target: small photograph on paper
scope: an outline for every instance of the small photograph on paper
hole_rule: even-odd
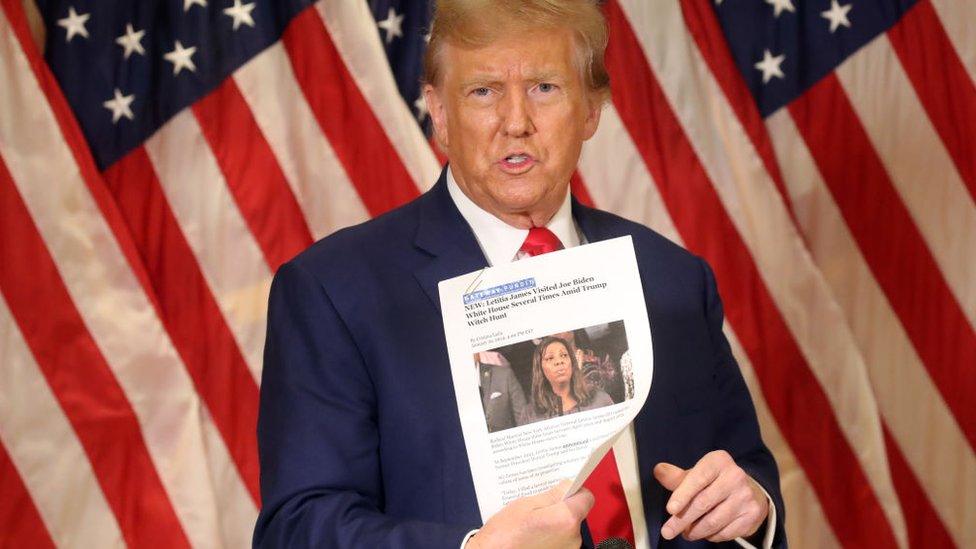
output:
[[[490,433],[617,404],[634,397],[634,376],[623,320],[546,335],[473,354],[478,373],[479,387],[486,424]]]

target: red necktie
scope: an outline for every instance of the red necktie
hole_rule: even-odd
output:
[[[601,461],[584,484],[594,495],[596,503],[588,515],[587,520],[593,540],[598,543],[603,540],[613,537],[627,539],[631,544],[635,543],[630,515],[612,448]],[[545,227],[532,227],[516,257],[539,255],[563,249],[563,245],[556,235]]]
[[[564,248],[563,244],[553,232],[544,227],[532,227],[519,250],[519,258],[522,254],[530,256],[534,256],[560,250]]]

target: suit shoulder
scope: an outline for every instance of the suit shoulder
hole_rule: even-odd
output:
[[[419,207],[426,194],[408,203],[367,221],[337,230],[314,243],[289,262],[310,272],[320,279],[326,279],[337,276],[345,278],[364,268],[370,268],[374,261],[386,255],[399,253],[413,248],[412,241],[416,233]]]
[[[587,214],[592,216],[593,220],[602,226],[607,227],[614,236],[621,236],[628,235],[632,237],[636,253],[642,257],[651,257],[673,268],[700,271],[703,260],[683,247],[643,224],[632,221],[606,211],[587,208]]]
[[[413,241],[417,231],[420,205],[427,195],[422,195],[412,201],[367,221],[337,230],[314,243],[288,262],[309,272],[327,286],[352,283],[359,279],[368,278],[380,268],[389,269],[395,264],[405,264],[414,249]]]

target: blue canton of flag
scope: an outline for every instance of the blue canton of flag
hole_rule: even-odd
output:
[[[424,0],[368,0],[369,6],[377,25],[384,48],[400,93],[420,124],[426,129],[428,125],[426,105],[421,93],[422,60],[429,38],[430,19],[432,6]]]
[[[144,141],[169,119],[215,88],[236,69],[277,40],[293,17],[310,4],[309,0],[246,1],[242,0],[159,0],[120,3],[89,0],[39,0],[37,4],[47,26],[46,57],[82,127],[100,168],[104,169]]]
[[[767,116],[795,99],[860,48],[893,26],[917,0],[880,1],[825,0],[819,1],[785,0],[718,0],[714,7],[736,63],[758,104],[762,115]]]

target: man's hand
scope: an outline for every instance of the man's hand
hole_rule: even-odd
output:
[[[721,450],[708,453],[689,471],[667,463],[659,463],[654,469],[654,476],[666,489],[673,492],[666,506],[667,512],[672,515],[660,530],[664,538],[672,539],[682,532],[687,540],[707,539],[713,542],[720,542],[753,535],[767,517],[769,510],[767,497],[759,486],[738,466],[727,452]]]
[[[577,548],[581,546],[580,525],[594,503],[593,495],[585,488],[563,501],[563,495],[571,483],[566,480],[544,493],[519,499],[511,502],[490,518],[486,524],[465,544],[465,549],[494,548]]]

